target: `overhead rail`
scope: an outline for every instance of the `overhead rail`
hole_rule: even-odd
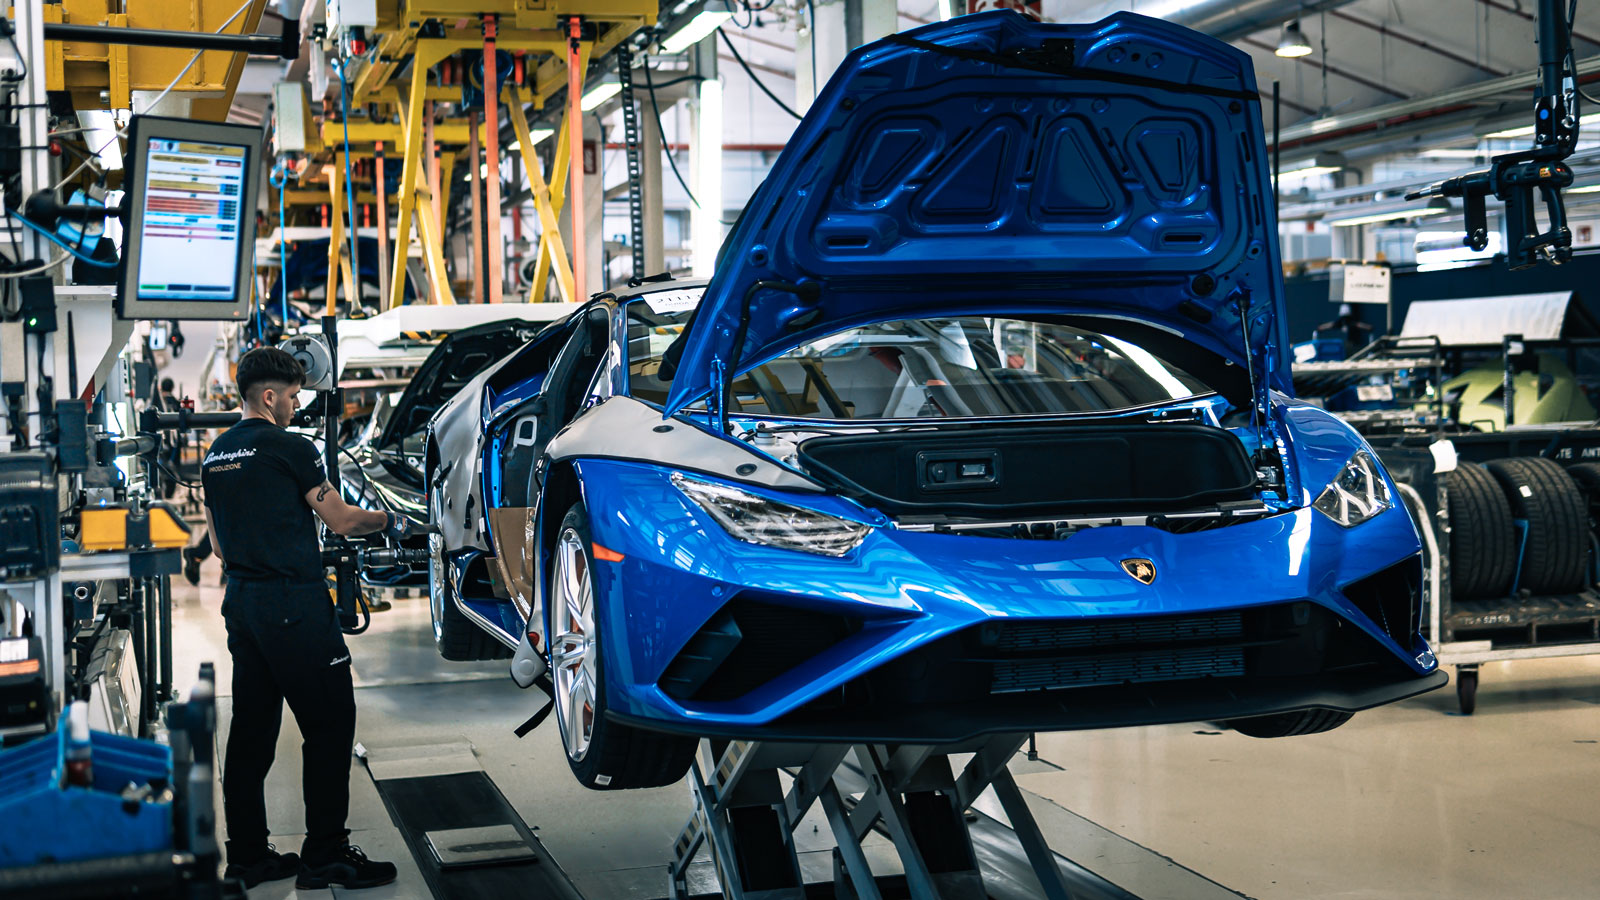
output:
[[[301,39],[297,20],[284,20],[281,35],[211,33],[59,23],[45,23],[43,36],[50,41],[80,41],[137,46],[198,50],[213,50],[275,56],[288,60],[298,59]]]

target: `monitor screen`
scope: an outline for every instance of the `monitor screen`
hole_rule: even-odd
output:
[[[132,160],[127,199],[130,221],[123,252],[126,265],[119,301],[124,318],[243,319],[248,311],[253,276],[255,203],[262,133],[259,128],[137,116],[130,129],[128,157]]]

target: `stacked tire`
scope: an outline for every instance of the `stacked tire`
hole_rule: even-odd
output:
[[[1515,585],[1519,593],[1550,595],[1574,593],[1582,589],[1587,579],[1590,544],[1590,504],[1584,493],[1600,501],[1600,465],[1582,463],[1583,473],[1571,473],[1549,459],[1526,457],[1494,460],[1482,465],[1464,462],[1445,477],[1451,526],[1451,561],[1452,595],[1457,599],[1506,597]],[[1526,521],[1525,541],[1515,525],[1517,519]]]
[[[1506,596],[1510,589],[1516,562],[1516,535],[1508,500],[1492,475],[1482,465],[1463,462],[1444,476],[1450,526],[1451,596],[1457,599]]]

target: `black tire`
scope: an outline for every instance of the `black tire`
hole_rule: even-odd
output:
[[[1528,520],[1528,528],[1521,568],[1519,587],[1537,595],[1563,594],[1579,591],[1585,581],[1589,547],[1588,515],[1585,502],[1575,483],[1557,463],[1544,458],[1526,457],[1490,461],[1485,465],[1501,484],[1515,518]]]
[[[1458,599],[1504,596],[1509,590],[1516,563],[1516,536],[1510,504],[1496,479],[1479,464],[1463,461],[1443,478],[1447,490],[1450,527],[1450,583],[1452,596]]]
[[[1587,503],[1592,525],[1600,522],[1600,463],[1579,463],[1566,468],[1566,472],[1577,484]]]
[[[1344,724],[1352,718],[1353,713],[1321,709],[1310,709],[1288,713],[1284,713],[1230,720],[1225,723],[1234,730],[1247,736],[1258,738],[1275,738],[1313,734],[1329,731]]]
[[[617,790],[657,787],[673,784],[685,777],[699,742],[691,737],[644,730],[610,719],[606,714],[604,667],[597,596],[591,594],[590,638],[594,662],[589,744],[577,757],[568,739],[569,731],[563,702],[557,697],[555,716],[571,771],[581,784],[594,790]],[[584,567],[593,572],[592,542],[585,510],[580,502],[568,509],[557,531],[557,552],[552,554],[546,607],[558,602],[555,583],[560,574],[559,550],[569,532],[576,536]],[[549,625],[552,660],[551,682],[556,692],[562,692],[563,678],[555,669],[558,636],[555,632],[556,617],[552,610]]]
[[[442,535],[432,533],[429,537],[430,558],[429,573],[429,599],[435,645],[442,658],[452,661],[481,661],[511,658],[513,651],[469,619],[459,609],[455,593],[447,578],[442,577],[444,548]],[[439,517],[433,516],[433,521],[437,523]]]

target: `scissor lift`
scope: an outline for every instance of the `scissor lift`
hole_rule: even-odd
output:
[[[834,835],[833,884],[835,897],[882,900],[884,883],[872,871],[861,842],[876,827],[888,835],[903,867],[904,892],[917,899],[980,900],[986,896],[965,813],[985,790],[992,787],[1048,899],[1067,900],[1071,897],[1057,862],[1006,765],[1029,737],[1010,733],[946,746],[705,741],[689,776],[695,811],[677,840],[669,873],[669,896],[675,900],[689,898],[687,871],[702,845],[706,844],[724,895],[731,900],[798,900],[807,896],[792,834],[814,805],[819,802]],[[953,771],[952,755],[974,754],[958,775]]]

